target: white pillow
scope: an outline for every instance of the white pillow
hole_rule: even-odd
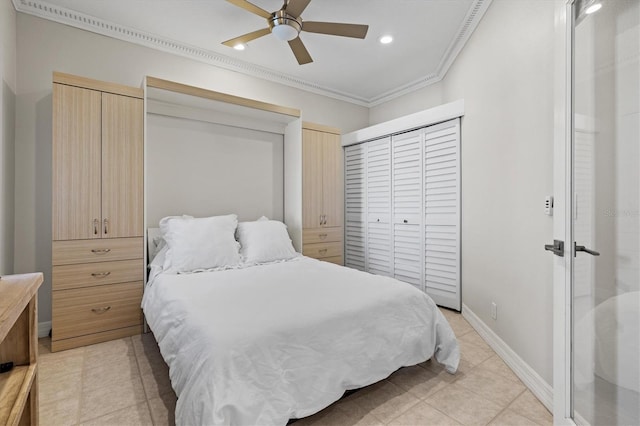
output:
[[[260,220],[253,222],[243,222],[239,224],[237,233],[241,248],[241,252],[246,263],[252,264],[269,262],[279,260],[286,260],[298,256],[292,245],[286,227],[282,222],[271,220]]]
[[[239,244],[234,237],[237,224],[237,215],[232,215],[203,218],[181,217],[171,217],[163,218],[160,222],[160,228],[168,248],[163,268],[165,272],[174,272],[181,273],[223,267],[235,267],[240,263]]]

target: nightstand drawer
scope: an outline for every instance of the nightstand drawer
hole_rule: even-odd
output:
[[[303,244],[303,254],[310,257],[319,259],[323,258],[334,257],[343,255],[343,246],[342,242],[331,242],[327,243]]]
[[[144,247],[143,238],[139,237],[132,238],[123,238],[105,239],[83,240],[53,241],[52,260],[53,265],[63,265],[133,259],[142,259],[144,256]]]
[[[53,332],[52,339],[56,340],[74,337],[138,325],[142,324],[142,311],[140,307],[143,289],[143,281],[138,282],[114,284],[92,287],[54,291],[52,300],[53,310],[52,328]]]
[[[102,262],[54,266],[52,270],[52,285],[53,290],[62,290],[108,284],[138,281],[143,281],[144,277],[143,259],[135,259],[133,260]]]
[[[310,244],[326,242],[339,242],[343,240],[343,227],[329,227],[327,228],[307,228],[303,229],[303,245]]]
[[[318,259],[327,262],[333,263],[342,266],[344,266],[344,263],[343,256],[331,256],[333,257],[320,258]]]

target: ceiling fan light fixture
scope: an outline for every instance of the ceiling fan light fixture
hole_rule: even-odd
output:
[[[382,44],[389,44],[393,41],[393,37],[390,35],[384,35],[379,38],[379,42]]]
[[[246,49],[246,45],[242,43],[239,43],[233,46],[233,47],[235,50],[242,51]]]
[[[302,29],[302,24],[300,20],[288,14],[282,10],[273,13],[272,17],[269,21],[271,32],[275,37],[282,41],[290,41],[298,37],[299,34]]]

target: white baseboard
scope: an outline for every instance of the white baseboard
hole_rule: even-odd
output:
[[[47,322],[42,322],[38,323],[38,338],[47,337],[49,336],[49,333],[51,329],[52,323],[51,321],[45,321]]]
[[[517,354],[492,330],[474,313],[464,303],[462,306],[462,315],[477,332],[514,372],[537,398],[542,402],[549,411],[553,412],[553,388]]]

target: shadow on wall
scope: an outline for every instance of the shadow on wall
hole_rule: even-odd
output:
[[[0,257],[0,273],[4,273],[9,274],[13,273],[14,258],[15,214],[15,120],[16,97],[15,94],[7,83],[3,80],[2,85],[2,112],[3,116],[1,122],[5,124],[3,127],[0,143],[0,149],[2,150],[1,177],[0,197],[2,212],[0,216],[3,220],[0,224]]]
[[[39,307],[41,318],[51,318],[51,312],[51,270],[52,254],[51,250],[52,226],[52,94],[50,92],[36,103],[35,174],[35,240],[36,244],[35,255],[35,264],[44,274],[44,281],[40,292],[48,294],[48,305]]]

